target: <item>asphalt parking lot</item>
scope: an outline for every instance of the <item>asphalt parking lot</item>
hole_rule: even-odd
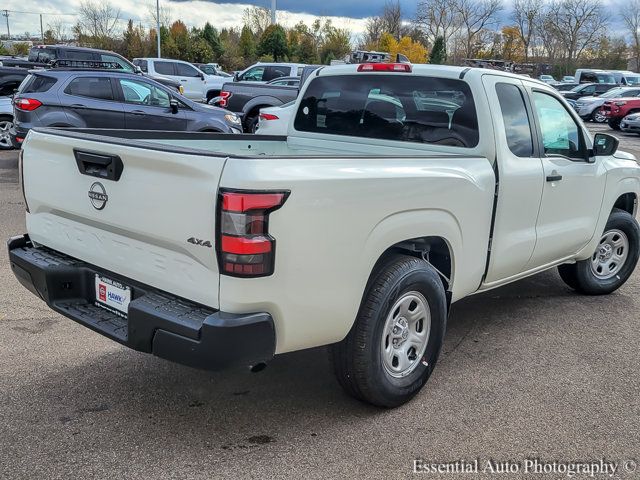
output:
[[[640,274],[636,272],[622,289],[607,297],[581,297],[567,288],[554,270],[455,304],[449,323],[444,352],[428,386],[408,405],[389,411],[366,406],[345,395],[333,378],[325,348],[285,355],[274,360],[266,370],[255,375],[241,369],[216,374],[198,371],[126,349],[49,310],[13,278],[4,248],[0,250],[0,478],[14,479],[55,478],[206,479],[229,478],[405,478],[411,475],[414,458],[431,462],[470,461],[523,462],[527,458],[545,461],[640,461],[640,298]],[[17,182],[17,153],[0,153],[0,239],[25,232],[24,207]],[[621,147],[640,156],[640,137],[620,134]],[[640,470],[633,472],[633,463],[620,464],[615,478],[639,479]],[[442,478],[478,478],[474,476],[448,474]],[[536,475],[532,478],[566,478],[561,475]],[[610,131],[607,126],[592,126],[593,130]],[[506,478],[530,478],[521,473]]]

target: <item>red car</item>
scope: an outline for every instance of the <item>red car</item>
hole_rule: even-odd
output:
[[[630,114],[640,112],[640,98],[634,97],[636,98],[624,98],[614,99],[606,101],[601,108],[601,112],[604,117],[607,118],[609,126],[615,130],[620,130],[620,123],[624,117]]]

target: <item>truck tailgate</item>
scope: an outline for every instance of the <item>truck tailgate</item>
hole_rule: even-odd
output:
[[[24,145],[23,174],[26,200],[30,212],[27,216],[27,229],[33,241],[117,274],[211,307],[218,308],[219,272],[214,248],[217,188],[226,157],[175,151],[164,151],[164,147],[149,148],[149,144],[112,143],[100,141],[71,138],[53,133],[33,131]],[[119,178],[100,178],[87,174],[103,168],[100,163],[115,156],[122,160],[122,171]]]

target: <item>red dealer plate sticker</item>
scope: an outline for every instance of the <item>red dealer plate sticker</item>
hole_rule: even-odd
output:
[[[131,288],[118,282],[95,274],[95,296],[97,305],[121,316],[126,316],[128,312],[128,308],[131,298]]]

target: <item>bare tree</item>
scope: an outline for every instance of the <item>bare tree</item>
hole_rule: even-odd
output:
[[[455,4],[462,26],[463,43],[466,57],[471,58],[477,50],[478,37],[480,33],[492,26],[498,23],[497,15],[503,9],[502,0],[458,0]]]
[[[254,33],[259,37],[260,37],[267,27],[271,26],[271,13],[269,9],[255,6],[246,8],[243,13],[243,17],[244,25],[249,26]]]
[[[163,27],[169,28],[173,21],[173,13],[170,6],[165,2],[160,2],[159,15],[158,13],[155,1],[151,1],[147,6],[147,20],[150,25],[152,29],[156,29],[158,22],[158,16],[160,21],[160,26]]]
[[[565,69],[571,69],[586,49],[594,46],[604,33],[609,21],[609,17],[602,7],[601,0],[556,0],[549,4],[546,19],[546,25],[556,37],[562,46],[565,56]]]
[[[366,49],[367,48],[377,48],[373,46],[379,42],[380,38],[384,32],[384,28],[383,23],[381,17],[376,16],[367,18],[365,25],[365,30],[363,36],[362,47]]]
[[[392,35],[396,40],[400,40],[403,34],[402,15],[402,9],[399,0],[392,1],[388,0],[387,1],[384,6],[382,14],[380,18],[382,25],[384,31]]]
[[[633,41],[632,48],[634,53],[635,63],[635,70],[640,72],[640,0],[627,0],[627,2],[622,5],[620,15]]]
[[[539,22],[540,17],[542,13],[542,0],[514,0],[513,9],[513,18],[517,26],[519,35],[524,47],[524,62],[528,63],[530,49],[535,33],[536,26]]]
[[[437,37],[442,37],[446,46],[449,47],[449,40],[461,29],[461,20],[456,7],[457,0],[424,0],[419,3],[417,8],[416,25],[423,30],[429,42],[433,44]]]
[[[57,43],[62,43],[66,42],[69,38],[68,29],[66,24],[59,18],[47,24],[47,28],[51,31],[51,34]]]
[[[95,0],[83,0],[80,4],[78,12],[79,16],[78,26],[82,33],[88,37],[94,46],[102,48],[109,48],[113,40],[115,31],[120,15],[120,9],[117,9],[108,2],[102,2]]]

